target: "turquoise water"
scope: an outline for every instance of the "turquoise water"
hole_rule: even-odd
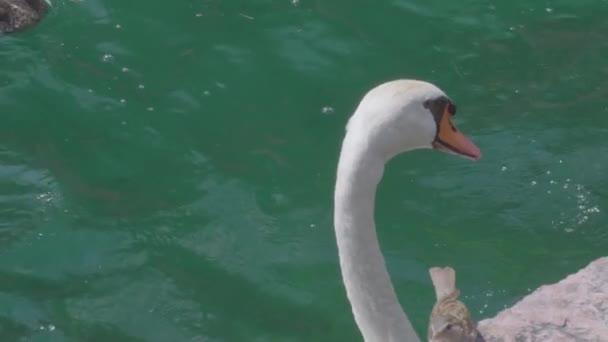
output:
[[[377,221],[382,248],[402,304],[423,337],[434,297],[427,271],[430,266],[449,264],[456,268],[463,298],[477,319],[491,317],[542,284],[556,281],[606,253],[608,136],[607,3],[595,1],[491,2],[333,0],[319,1],[232,1],[206,0],[151,4],[147,1],[91,0],[79,1],[55,0],[51,13],[37,26],[19,34],[0,37],[0,336],[2,341],[360,341],[341,282],[332,223],[332,195],[338,151],[346,121],[365,92],[376,84],[396,78],[420,78],[436,83],[458,103],[457,125],[482,149],[484,156],[478,163],[427,150],[405,154],[389,164],[377,197]]]

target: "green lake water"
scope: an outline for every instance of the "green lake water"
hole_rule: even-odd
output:
[[[399,78],[421,78],[439,85],[458,105],[457,125],[481,148],[484,157],[477,163],[428,150],[404,154],[389,164],[378,192],[376,219],[382,248],[400,300],[422,337],[434,299],[427,268],[447,264],[456,268],[462,296],[477,320],[493,316],[540,285],[556,281],[608,252],[608,39],[608,1],[492,1],[402,0],[196,1],[54,0],[50,13],[39,25],[20,33],[0,37],[0,341],[361,341],[342,285],[332,223],[332,201],[336,164],[345,123],[365,92],[381,82]]]

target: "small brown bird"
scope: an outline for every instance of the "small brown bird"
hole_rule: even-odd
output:
[[[456,277],[454,269],[450,267],[441,268],[437,267],[433,267],[429,271],[435,290],[437,301],[432,310],[428,330],[428,338],[429,342],[483,342],[484,340],[480,333],[476,329],[476,324],[472,319],[467,307],[458,299],[460,292],[456,287]]]

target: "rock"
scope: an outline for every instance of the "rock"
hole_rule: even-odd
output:
[[[503,310],[493,318],[478,322],[478,329],[482,334],[487,342],[562,342],[569,341],[592,342],[608,341],[608,256],[594,261],[586,267],[555,284],[542,286],[510,308]]]
[[[46,14],[47,8],[47,3],[43,0],[0,0],[0,34],[13,32],[25,29],[34,25]]]

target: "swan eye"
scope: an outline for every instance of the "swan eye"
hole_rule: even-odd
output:
[[[448,106],[447,110],[452,116],[456,115],[456,105],[452,104],[454,103],[449,103]]]
[[[451,330],[452,326],[452,324],[448,324],[446,327],[446,330],[449,330],[447,331]]]

